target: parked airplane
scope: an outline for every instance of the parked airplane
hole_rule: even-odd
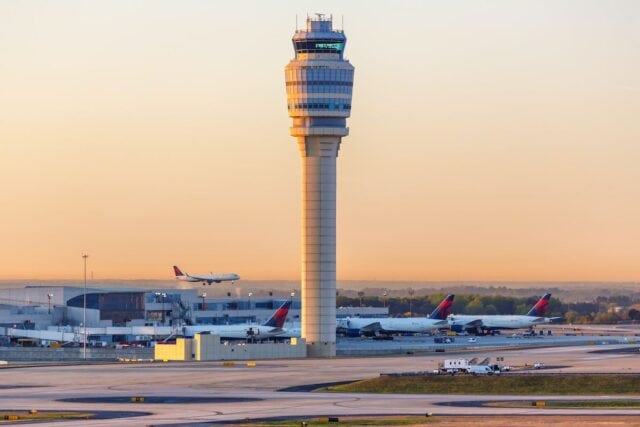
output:
[[[458,315],[450,314],[447,319],[452,330],[457,332],[468,331],[481,334],[494,330],[503,329],[511,329],[530,328],[537,325],[551,323],[560,319],[556,317],[552,318],[545,317],[551,295],[547,293],[532,307],[526,315]]]
[[[287,327],[288,326],[283,327],[283,333],[278,336],[280,338],[286,338],[301,337],[301,323],[299,322],[294,322],[296,323],[292,323]]]
[[[366,335],[367,336],[385,334],[387,335],[395,333],[423,333],[427,332],[448,326],[447,317],[451,312],[454,295],[448,295],[436,308],[429,317],[401,318],[368,318],[358,317],[342,319],[338,319],[338,327],[346,330],[348,336]]]
[[[191,282],[203,282],[203,285],[207,284],[210,285],[213,283],[220,283],[224,281],[231,281],[233,285],[235,281],[240,279],[240,275],[233,273],[212,273],[208,275],[190,275],[181,271],[178,266],[173,265],[176,280]]]
[[[227,325],[206,325],[184,326],[184,334],[187,336],[192,336],[197,333],[208,332],[226,339],[244,339],[251,338],[260,340],[278,336],[284,332],[283,326],[287,317],[291,302],[287,300],[277,309],[270,319],[260,325],[247,324]]]

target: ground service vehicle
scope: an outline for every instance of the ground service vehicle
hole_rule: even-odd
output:
[[[446,359],[444,362],[443,368],[445,372],[450,374],[454,374],[458,372],[467,372],[469,365],[468,359]]]
[[[498,374],[500,373],[499,369],[498,371],[494,371],[490,366],[486,365],[469,365],[467,371],[469,373],[475,375],[489,375]]]

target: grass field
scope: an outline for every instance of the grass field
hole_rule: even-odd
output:
[[[588,375],[572,375],[558,374],[536,376],[532,375],[472,376],[448,376],[404,377],[380,377],[342,385],[333,386],[323,390],[331,392],[422,394],[475,394],[544,395],[640,395],[640,375]]]
[[[593,415],[585,416],[568,416],[546,415],[543,420],[537,416],[504,416],[475,416],[471,417],[441,416],[429,418],[413,416],[401,417],[397,416],[381,417],[366,417],[362,416],[340,417],[339,423],[328,423],[317,418],[311,419],[300,419],[285,421],[240,423],[231,425],[238,427],[282,426],[286,427],[301,426],[303,420],[310,427],[322,426],[326,427],[337,426],[407,426],[467,427],[471,425],[475,427],[540,427],[540,425],[558,427],[574,427],[578,425],[582,427],[599,427],[638,426],[638,416],[618,416],[614,417]]]
[[[300,427],[303,421],[310,427],[325,426],[323,427],[332,426],[413,426],[430,425],[437,421],[433,418],[410,416],[401,417],[401,416],[394,417],[339,417],[339,423],[329,423],[327,419],[318,418],[314,418],[302,420],[291,420],[260,422],[254,422],[246,425],[254,427],[266,426],[291,427]],[[245,426],[243,423],[237,426]]]
[[[56,420],[89,419],[95,416],[91,413],[73,412],[55,412],[51,411],[41,412],[36,412],[32,413],[28,411],[2,411],[0,414],[0,424],[5,423],[11,423],[17,421],[39,421]]]
[[[550,401],[544,401],[544,408],[557,408],[586,409],[590,408],[597,409],[604,409],[608,408],[613,409],[629,409],[640,408],[640,400],[576,400]],[[485,405],[488,406],[495,407],[516,408],[531,407],[532,405],[531,401],[502,401],[500,402],[490,402]]]

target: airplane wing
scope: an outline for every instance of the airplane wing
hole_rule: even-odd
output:
[[[473,319],[457,319],[453,318],[450,326],[452,330],[459,332],[474,331],[477,333],[481,332],[484,325],[481,318]]]
[[[469,322],[464,323],[464,326],[469,327],[478,327],[483,326],[483,322],[482,319],[478,318],[479,319],[474,319],[467,321]]]
[[[374,322],[360,328],[361,331],[366,332],[375,332],[382,331],[383,329],[380,323],[381,322]]]

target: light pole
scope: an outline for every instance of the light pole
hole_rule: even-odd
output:
[[[363,303],[363,298],[365,294],[365,292],[364,291],[360,291],[356,294],[359,296],[359,306],[362,307]]]
[[[89,255],[83,253],[82,257],[84,261],[84,281],[83,304],[83,359],[86,360],[87,330],[86,314],[87,298],[86,287],[87,289],[87,259]]]
[[[48,301],[48,314],[51,314],[51,300],[53,296],[53,294],[49,293],[48,295],[47,293]]]
[[[386,308],[386,300],[388,293],[386,289],[383,293],[383,307]]]
[[[154,293],[155,297],[155,303],[158,303],[160,298],[161,293],[160,292],[156,292]]]
[[[202,305],[201,310],[204,311],[205,309],[205,302],[206,292],[202,292],[201,296],[202,300]]]
[[[161,311],[162,326],[166,325],[165,324],[165,298],[167,295],[166,293],[162,292],[155,292],[156,300],[156,304],[158,298],[162,298],[162,313]]]
[[[251,302],[252,292],[249,292],[248,295],[248,310],[251,310]]]
[[[414,317],[412,315],[412,304],[413,296],[415,292],[416,291],[412,288],[409,288],[408,291],[408,293],[410,297],[409,302],[410,307],[409,314],[410,312],[410,317]]]
[[[162,302],[162,325],[165,326],[166,320],[165,303],[165,299],[167,294],[163,292],[162,294],[161,292]]]

